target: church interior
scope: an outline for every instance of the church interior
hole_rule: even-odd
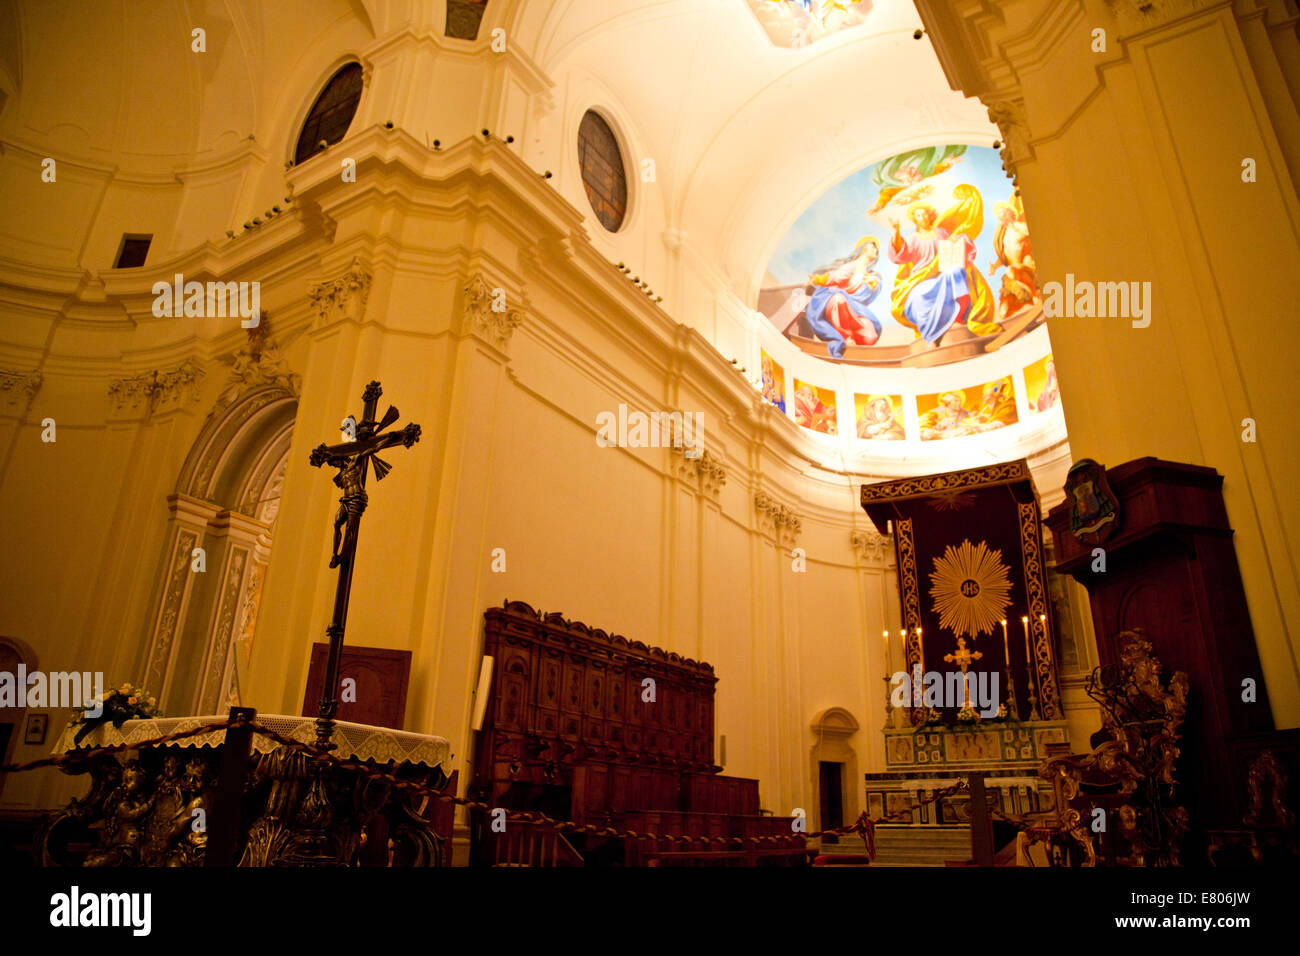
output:
[[[1284,867],[1300,860],[1300,567],[1300,439],[1289,415],[1300,282],[1300,12],[1291,0],[0,0],[0,640],[0,860],[5,868],[194,866],[559,867]]]

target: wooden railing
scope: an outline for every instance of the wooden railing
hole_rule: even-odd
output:
[[[503,833],[490,834],[490,858],[493,866],[526,866],[545,867],[584,866],[583,857],[562,834],[547,824],[511,820]]]

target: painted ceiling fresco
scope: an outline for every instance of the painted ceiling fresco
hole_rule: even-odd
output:
[[[779,242],[762,283],[757,307],[790,341],[805,352],[832,361],[879,367],[933,367],[995,351],[1043,323],[1042,302],[1023,208],[993,149],[959,144],[914,149],[875,163],[832,186],[798,218]]]
[[[872,9],[872,0],[748,0],[749,6],[774,45],[790,48],[805,47],[837,32],[863,23]]]

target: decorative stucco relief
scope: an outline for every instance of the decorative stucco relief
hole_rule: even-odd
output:
[[[669,445],[673,458],[673,471],[676,476],[699,492],[715,500],[719,497],[722,488],[726,483],[726,471],[724,466],[705,449],[698,456],[690,457],[685,454],[687,449],[683,446]]]
[[[755,493],[754,502],[758,517],[759,530],[773,536],[781,546],[791,546],[796,542],[802,530],[801,520],[793,511],[777,501],[765,492]]]
[[[25,413],[42,383],[42,374],[36,371],[27,371],[0,369],[0,413],[21,416]]]
[[[153,371],[115,380],[110,384],[108,392],[110,401],[116,410],[122,412],[140,412],[146,416],[159,412],[197,403],[199,399],[199,383],[205,373],[197,363],[187,360],[178,368],[165,371]]]
[[[523,315],[521,311],[508,305],[508,296],[503,288],[490,286],[481,275],[475,274],[464,287],[465,297],[463,311],[466,330],[501,351],[505,351],[514,330],[523,323]]]
[[[314,284],[309,291],[310,299],[318,314],[317,325],[329,324],[338,320],[360,321],[364,315],[374,275],[362,263],[359,257],[354,257],[345,271],[337,277]]]
[[[892,539],[881,535],[871,529],[855,529],[850,531],[850,542],[854,549],[855,555],[859,562],[867,565],[882,566],[891,562],[893,555]]]

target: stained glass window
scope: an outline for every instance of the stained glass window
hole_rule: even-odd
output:
[[[579,161],[585,191],[596,217],[607,230],[615,232],[621,227],[627,211],[627,182],[624,161],[615,136],[606,121],[595,112],[589,110],[582,119],[579,130]]]
[[[344,138],[357,109],[362,91],[362,67],[356,63],[350,63],[338,71],[329,81],[313,105],[302,128],[295,151],[295,163],[300,163],[317,153],[321,140],[332,146]]]

